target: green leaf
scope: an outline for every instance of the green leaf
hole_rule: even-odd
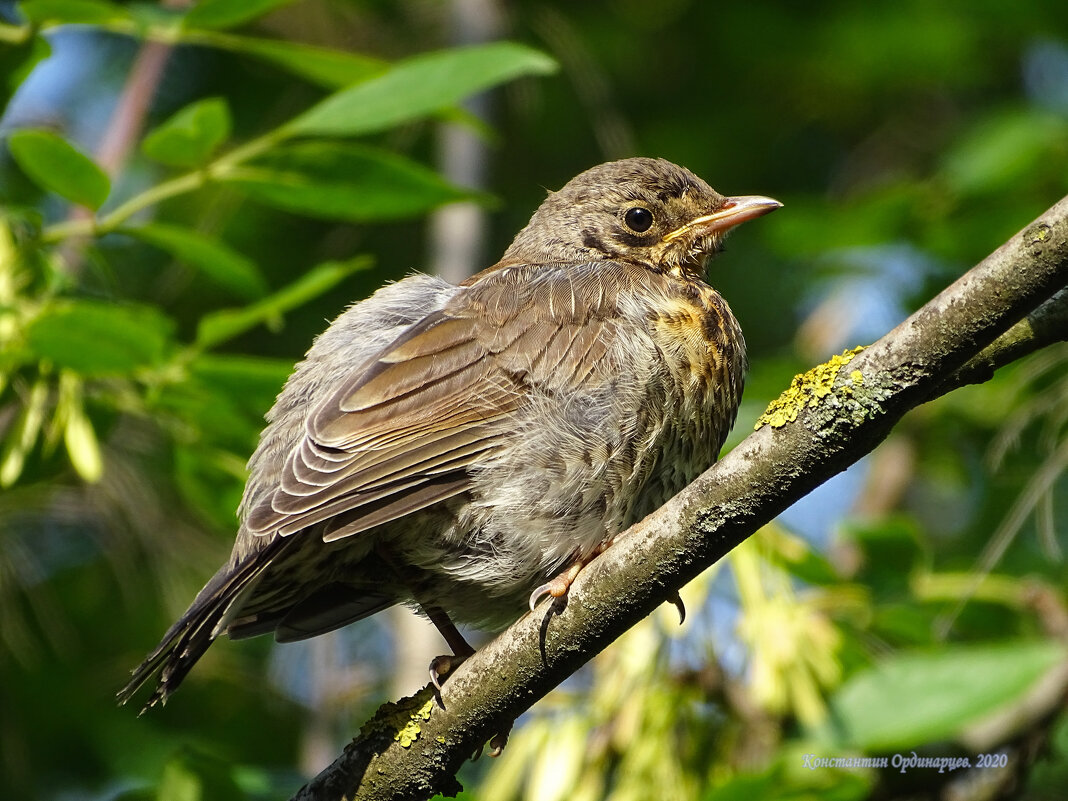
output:
[[[995,193],[1031,182],[1033,174],[1043,174],[1047,163],[1061,161],[1065,153],[1065,144],[1068,139],[1068,121],[1062,115],[1034,110],[1002,112],[978,124],[947,153],[944,172],[948,185],[961,194]]]
[[[89,483],[95,483],[102,477],[104,466],[99,442],[94,427],[80,406],[69,413],[64,430],[64,442],[71,463],[79,477]]]
[[[189,450],[190,459],[183,465],[181,450],[176,451],[175,476],[185,495],[206,516],[227,528],[232,525],[246,475],[245,462],[263,427],[264,412],[269,409],[293,367],[292,360],[266,359],[238,355],[201,353],[188,362],[188,380],[168,383],[156,397],[151,411],[162,419],[177,419],[185,430],[196,433],[183,443]]]
[[[115,21],[129,19],[129,12],[119,5],[101,0],[23,0],[19,7],[22,12],[30,22],[39,25],[48,24],[82,24],[97,25]]]
[[[221,459],[225,453],[246,455],[253,448],[263,427],[263,414],[271,405],[272,396],[265,405],[260,405],[253,413],[238,404],[239,396],[219,390],[204,382],[193,379],[168,383],[152,400],[152,413],[162,420],[178,420],[180,425],[189,435],[185,442],[191,447],[202,450],[213,448]],[[245,477],[242,458],[236,455],[233,475],[242,481]],[[231,521],[236,504],[229,506],[226,522]],[[281,383],[275,386],[275,396]]]
[[[180,110],[146,136],[142,145],[145,155],[163,164],[179,167],[193,167],[205,163],[216,149],[229,137],[231,126],[230,112],[225,100],[221,98],[208,98],[193,103]]]
[[[231,801],[242,801],[247,797],[233,778],[233,769],[230,763],[218,756],[210,755],[188,748],[184,748],[165,765],[157,792],[157,801],[211,801],[215,799],[227,799]]]
[[[376,132],[419,118],[451,105],[472,94],[523,75],[547,74],[555,70],[555,61],[542,53],[522,45],[508,42],[496,43],[453,49],[419,56],[399,62],[380,76],[330,96],[292,121],[286,128],[288,133],[303,135],[347,136]]]
[[[777,792],[784,784],[781,770],[769,770],[760,774],[743,774],[731,776],[729,780],[721,782],[703,797],[701,801],[747,801],[751,799],[773,799],[778,797]]]
[[[776,526],[768,526],[761,532],[766,544],[774,553],[776,558],[783,568],[806,583],[817,585],[834,585],[840,583],[840,576],[827,558],[814,549],[809,547],[802,539]]]
[[[187,504],[206,520],[223,529],[231,529],[236,521],[235,510],[240,503],[247,473],[244,469],[244,459],[228,452],[211,448],[200,442],[189,445],[184,443],[176,445],[174,452],[173,478]],[[215,415],[218,410],[216,406],[201,410],[202,414]],[[223,413],[214,423],[229,422],[224,408]],[[246,455],[249,447],[254,447],[255,435],[253,435],[243,451]],[[200,422],[195,418],[189,421],[194,427]],[[240,469],[240,475],[235,475],[236,469]]]
[[[922,548],[924,540],[914,519],[906,515],[889,515],[880,519],[864,521],[857,520],[843,524],[844,535],[863,551],[864,557],[860,570],[855,578],[872,589],[876,595],[890,599],[911,598],[910,581],[916,566],[923,563],[924,555]]]
[[[293,0],[201,0],[185,15],[184,22],[186,27],[221,29],[233,27],[247,23],[279,7],[293,2]]]
[[[247,300],[262,297],[267,291],[267,286],[254,261],[219,241],[212,239],[197,231],[180,226],[160,223],[153,223],[133,228],[120,229],[120,233],[124,233],[168,252],[180,261],[199,270],[208,278]]]
[[[227,395],[234,403],[254,415],[258,424],[262,422],[262,415],[270,406],[293,369],[292,360],[230,354],[201,353],[190,362],[188,368],[191,375],[218,393]]]
[[[806,801],[813,798],[822,801],[862,801],[871,795],[871,781],[855,769],[844,769],[798,770],[803,758],[788,746],[771,755],[778,762],[759,774],[737,773],[707,788],[700,801],[749,801],[754,798],[763,801]]]
[[[0,99],[0,114],[5,109],[11,97],[36,65],[50,55],[51,49],[46,39],[40,36],[32,36],[25,41],[15,44],[6,44],[0,48]]]
[[[829,251],[882,244],[902,238],[924,208],[922,186],[912,182],[896,181],[879,186],[868,194],[854,197],[847,203],[832,206],[825,199],[805,198],[788,198],[785,202],[790,203],[791,215],[785,218],[772,219],[761,230],[775,249],[791,258],[824,256]]]
[[[138,368],[160,363],[168,351],[174,329],[174,323],[151,306],[121,305],[89,300],[66,300],[54,303],[44,309],[29,325],[26,332],[27,344],[37,357],[87,376],[128,375]]]
[[[926,646],[934,643],[933,632],[937,610],[932,604],[917,604],[912,597],[907,597],[902,602],[881,602],[874,606],[868,631],[874,636],[894,646]]]
[[[1063,663],[1068,656],[1063,645],[1053,642],[1016,641],[975,646],[960,646],[931,653],[903,653],[855,675],[841,687],[833,701],[836,719],[840,721],[847,737],[846,744],[872,752],[915,747],[921,744],[954,739],[964,727],[1016,703],[1050,670]]]
[[[382,60],[358,54],[294,42],[247,37],[208,31],[196,33],[196,41],[210,46],[250,55],[277,66],[318,85],[331,89],[346,87],[380,73],[386,69],[387,63]]]
[[[206,349],[217,345],[263,323],[277,324],[285,312],[301,305],[327,291],[354,272],[368,268],[372,262],[369,257],[359,257],[343,262],[327,262],[317,266],[293,283],[265,299],[242,309],[225,310],[206,315],[199,321],[195,345],[199,348]]]
[[[316,217],[357,222],[405,218],[419,215],[445,203],[484,196],[452,185],[431,170],[401,156],[373,148],[352,143],[321,141],[297,143],[280,147],[249,164],[220,175],[221,179],[239,188],[255,199],[284,210]]]
[[[138,32],[142,35],[158,36],[162,41],[177,42],[181,39],[183,17],[180,11],[170,3],[156,3],[134,2],[127,7],[131,22]]]
[[[84,409],[84,383],[82,378],[67,369],[60,374],[49,434],[46,443],[61,434],[72,466],[77,474],[86,482],[94,483],[103,476],[104,464],[96,432]]]
[[[0,450],[0,489],[12,486],[21,475],[26,459],[37,440],[41,429],[44,423],[49,393],[48,383],[43,379],[38,377],[31,388],[15,421],[4,432],[4,437]]]
[[[198,355],[189,364],[189,372],[202,380],[225,388],[229,391],[244,398],[248,398],[250,387],[254,396],[259,386],[263,399],[271,401],[293,369],[291,360],[236,354],[220,354],[204,353]]]
[[[75,203],[97,209],[106,200],[110,190],[110,182],[104,171],[91,160],[61,137],[51,132],[40,130],[22,130],[9,135],[8,146],[14,159],[27,176],[42,188],[60,195]]]

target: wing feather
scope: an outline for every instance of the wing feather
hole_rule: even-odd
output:
[[[577,267],[526,266],[498,269],[465,287],[442,309],[425,316],[353,374],[340,377],[331,393],[308,414],[305,436],[287,457],[278,486],[249,510],[245,523],[250,533],[287,536],[318,525],[324,539],[331,541],[364,531],[470,490],[470,467],[493,453],[510,434],[513,417],[532,399],[531,388],[552,389],[587,384],[604,371],[600,362],[609,351],[620,313],[616,301],[618,291],[606,290],[603,280],[571,275]],[[580,267],[591,273],[605,269],[604,264]]]
[[[453,464],[486,450],[492,446],[494,440],[470,431],[460,431],[438,442],[434,449],[401,449],[390,459],[376,463],[372,467],[354,471],[342,479],[334,481],[306,494],[284,493],[276,494],[272,502],[272,510],[287,515],[297,515],[306,513],[336,498],[353,493],[368,493],[435,471],[439,472],[442,465]],[[355,469],[363,464],[360,460],[353,460]]]

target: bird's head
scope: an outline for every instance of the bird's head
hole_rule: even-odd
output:
[[[780,202],[763,196],[724,197],[687,169],[662,159],[633,158],[599,165],[584,172],[548,196],[506,252],[502,262],[519,261],[539,263],[611,260],[638,263],[656,272],[668,273],[695,280],[703,277],[708,260],[720,250],[725,234],[737,225],[780,207]]]

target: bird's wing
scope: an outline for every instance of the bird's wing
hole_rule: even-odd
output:
[[[327,542],[348,536],[417,511],[471,488],[470,465],[486,458],[510,432],[509,420],[530,400],[533,387],[544,392],[593,383],[618,326],[617,294],[620,280],[602,265],[512,266],[484,274],[456,295],[444,308],[423,318],[352,375],[341,377],[332,392],[310,412],[304,437],[286,459],[278,486],[250,509],[244,524],[251,533],[288,535],[319,525]]]

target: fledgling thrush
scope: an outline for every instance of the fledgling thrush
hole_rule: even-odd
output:
[[[543,595],[563,596],[580,568],[628,526],[657,508],[715,461],[737,412],[747,364],[742,333],[725,300],[703,280],[706,263],[719,249],[728,229],[782,205],[764,196],[723,197],[690,171],[660,159],[634,158],[595,166],[549,195],[497,263],[456,287],[436,277],[416,274],[385,287],[345,311],[316,341],[282,389],[252,459],[233,554],[139,667],[119,697],[125,701],[158,670],[158,684],[144,708],[165,700],[217,636],[241,638],[272,632],[282,643],[322,634],[402,602],[416,607],[435,623],[458,659],[472,652],[451,621],[488,629],[504,628]],[[435,668],[447,672],[449,656]]]

